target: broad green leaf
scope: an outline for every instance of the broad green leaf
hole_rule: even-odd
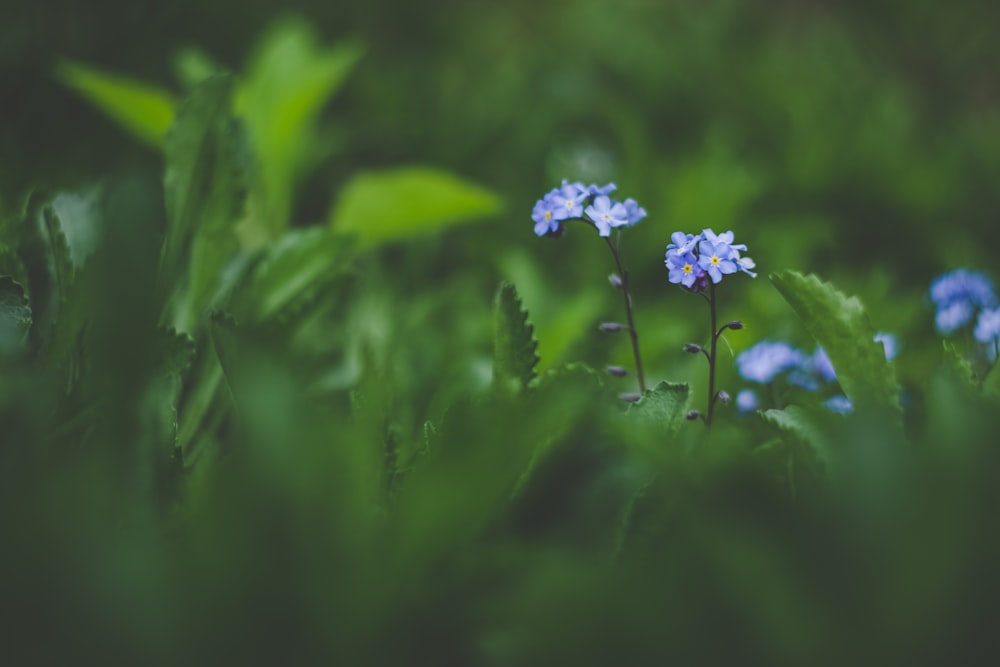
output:
[[[297,181],[308,163],[325,156],[314,155],[317,146],[315,126],[320,112],[354,67],[361,54],[359,49],[349,45],[327,50],[318,46],[316,36],[309,25],[299,19],[281,23],[265,38],[252,59],[245,82],[238,92],[237,111],[246,121],[255,151],[262,189],[259,215],[267,237],[274,238],[287,226]]]
[[[5,343],[10,339],[23,339],[31,325],[32,319],[31,309],[22,286],[9,277],[0,277],[0,343]]]
[[[648,423],[654,423],[670,434],[678,431],[686,418],[690,399],[690,385],[682,383],[673,383],[662,381],[652,389],[647,390],[639,401],[629,406],[627,415]]]
[[[139,139],[154,147],[160,147],[174,118],[174,111],[177,105],[173,95],[164,89],[131,79],[106,73],[91,67],[63,60],[57,68],[56,77],[65,85],[73,89]]]
[[[194,331],[218,291],[222,269],[238,250],[235,226],[242,202],[243,180],[239,155],[238,129],[230,111],[232,85],[229,76],[217,76],[204,81],[182,103],[165,143],[166,163],[164,186],[168,220],[168,230],[161,258],[161,279],[168,284],[180,284],[179,296],[175,296],[173,325],[181,331]],[[188,273],[185,280],[178,276],[184,270]]]
[[[889,410],[896,413],[900,412],[899,395],[900,388],[896,378],[894,367],[886,360],[882,344],[873,340],[875,332],[861,303],[856,297],[848,297],[814,275],[805,276],[795,271],[784,271],[770,275],[773,283],[799,316],[809,333],[826,351],[837,373],[839,382],[847,396],[858,410]]]
[[[335,234],[323,227],[289,231],[267,251],[266,255],[252,271],[243,287],[238,289],[233,299],[232,312],[239,321],[259,322],[267,319],[300,300],[306,299],[330,279],[345,272],[353,255],[354,245],[352,238]]]
[[[537,342],[534,336],[533,326],[528,322],[528,313],[523,309],[521,301],[513,284],[504,281],[499,287],[496,295],[494,309],[494,346],[493,383],[495,387],[508,387],[518,390],[526,388],[536,375],[535,367],[539,359],[537,352]]]
[[[501,209],[501,201],[495,193],[478,185],[467,182],[445,172],[423,167],[408,167],[358,174],[345,186],[332,213],[331,222],[334,229],[356,233],[364,246],[369,247],[443,229],[463,222],[467,222],[497,214]]]
[[[819,460],[829,467],[831,463],[831,449],[829,441],[825,435],[821,424],[817,424],[816,415],[798,406],[791,405],[782,410],[775,409],[759,412],[762,419],[783,431],[791,433],[811,447]]]

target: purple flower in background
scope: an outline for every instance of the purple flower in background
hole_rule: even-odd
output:
[[[779,374],[787,370],[803,366],[807,359],[802,352],[785,342],[763,341],[740,353],[736,358],[735,362],[739,373],[744,379],[760,383],[769,383]]]
[[[958,269],[944,274],[935,279],[929,291],[930,297],[936,307],[935,324],[941,334],[950,334],[970,323],[978,310],[997,307],[997,299],[992,281],[983,273],[962,269]]]
[[[827,382],[832,382],[837,379],[837,375],[828,355],[822,346],[817,346],[810,361],[811,366],[821,379]]]
[[[605,237],[609,236],[612,228],[628,225],[627,212],[623,203],[615,201],[604,195],[599,195],[594,199],[594,203],[585,210],[586,215],[593,221],[599,232],[600,236]]]
[[[736,395],[736,405],[739,412],[743,413],[755,410],[760,406],[760,401],[757,395],[753,390],[747,389],[743,389]]]
[[[836,395],[824,401],[823,405],[832,412],[842,415],[850,414],[854,410],[853,405],[847,397],[843,395]]]
[[[888,361],[893,361],[898,354],[900,347],[898,339],[895,335],[887,332],[877,332],[873,340],[882,344],[885,356]]]
[[[981,343],[989,343],[1000,337],[1000,308],[992,308],[994,309],[985,310],[980,313],[974,332],[975,339]]]

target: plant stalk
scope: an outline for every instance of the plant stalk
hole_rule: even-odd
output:
[[[607,244],[614,258],[618,274],[622,280],[621,290],[624,296],[628,330],[630,336],[640,394],[645,393],[646,388],[638,341],[638,335],[634,323],[632,300],[629,291],[628,274],[623,267],[620,254],[620,240],[621,236],[619,230],[613,243],[609,237],[604,237]]]

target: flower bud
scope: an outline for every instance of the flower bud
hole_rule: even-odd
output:
[[[690,410],[686,416],[687,420],[692,421],[699,419],[701,417],[701,413],[696,410]]]
[[[729,403],[731,399],[730,395],[726,391],[722,390],[717,393],[718,398],[725,406]]]
[[[699,353],[703,351],[702,347],[696,344],[689,343],[684,346],[684,351],[691,354],[695,354]]]
[[[599,330],[603,332],[618,332],[625,328],[622,324],[613,322],[604,322],[599,325]]]
[[[638,402],[641,398],[641,394],[634,392],[628,392],[619,394],[619,398],[627,402],[634,403]]]
[[[623,377],[627,375],[627,370],[620,366],[610,365],[606,367],[606,372],[611,375],[617,377]]]
[[[735,330],[739,330],[744,328],[744,324],[739,320],[735,320],[730,322],[725,326],[730,329]]]
[[[608,278],[611,285],[616,288],[620,288],[624,285],[621,277],[615,273],[611,273]]]

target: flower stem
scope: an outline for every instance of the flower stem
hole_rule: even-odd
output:
[[[714,412],[714,408],[717,396],[715,390],[715,375],[717,351],[717,342],[721,331],[718,331],[717,324],[717,314],[715,284],[714,282],[709,281],[709,298],[711,329],[711,339],[709,357],[709,376],[707,410],[705,420],[706,428],[711,426]]]
[[[634,324],[633,305],[629,290],[628,275],[622,264],[620,253],[620,240],[621,236],[619,231],[614,242],[608,237],[604,237],[607,244],[614,258],[617,270],[622,282],[621,290],[624,296],[628,328],[634,357],[636,372],[640,393],[644,393],[646,389],[638,341],[638,335]]]

